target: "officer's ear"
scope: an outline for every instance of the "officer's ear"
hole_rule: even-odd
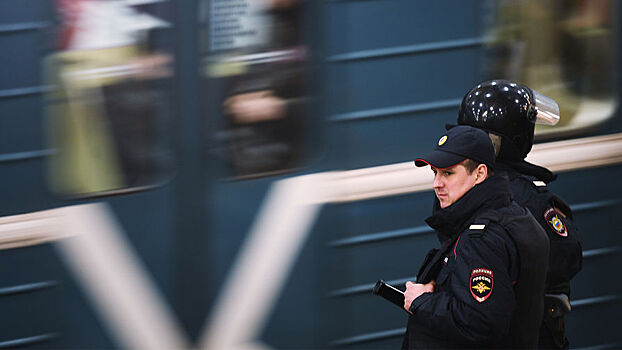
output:
[[[481,163],[476,167],[474,171],[475,177],[475,184],[479,184],[486,180],[488,176],[488,168],[485,164]]]

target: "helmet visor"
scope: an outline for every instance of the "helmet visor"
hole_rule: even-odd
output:
[[[535,100],[535,105],[537,113],[535,123],[537,124],[553,126],[559,122],[560,117],[560,113],[558,104],[552,99],[534,90],[532,90]]]

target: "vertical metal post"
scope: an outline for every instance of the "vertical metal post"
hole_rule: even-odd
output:
[[[177,150],[178,170],[175,182],[175,250],[173,300],[174,308],[182,324],[192,340],[196,339],[206,316],[208,301],[207,279],[208,267],[206,263],[208,255],[206,226],[204,221],[206,216],[206,174],[203,161],[204,125],[199,109],[198,54],[197,0],[176,1],[176,73],[177,131]]]

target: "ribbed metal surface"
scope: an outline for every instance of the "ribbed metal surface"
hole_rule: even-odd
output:
[[[574,214],[575,213],[608,207],[617,205],[622,204],[622,199],[613,199],[609,200],[598,201],[583,203],[573,205],[569,205]]]
[[[38,30],[51,27],[52,26],[51,22],[20,22],[22,23],[8,24],[0,25],[0,34],[8,34],[18,32]]]
[[[0,341],[0,349],[10,348],[23,347],[40,343],[44,342],[58,338],[58,334],[54,333],[47,333],[45,334],[37,335],[33,336],[20,338],[4,341]]]
[[[622,246],[614,246],[616,247],[611,247],[601,248],[589,250],[583,252],[583,258],[586,259],[609,255],[622,253]]]
[[[370,342],[384,339],[391,338],[399,337],[403,336],[406,330],[405,328],[397,328],[399,329],[394,329],[371,333],[356,336],[345,338],[332,342],[330,346],[334,346],[338,347],[358,344]]]
[[[51,91],[51,86],[40,85],[42,86],[36,86],[19,88],[5,89],[0,89],[0,99],[7,98],[20,97],[24,96],[35,95]]]
[[[433,234],[434,232],[429,226],[418,226],[416,227],[374,233],[356,236],[332,241],[327,244],[331,247],[343,247],[361,244],[374,243],[380,241],[400,238],[428,234]]]
[[[587,298],[571,301],[571,305],[573,309],[577,309],[596,305],[614,302],[622,300],[622,295],[606,295],[602,296]]]
[[[21,152],[10,153],[4,154],[0,154],[0,163],[27,160],[41,158],[49,156],[55,153],[55,149],[46,149],[42,150],[38,150]]]
[[[4,287],[0,288],[0,296],[7,296],[16,294],[29,293],[37,291],[54,287],[59,284],[57,281],[43,281],[39,282],[17,285],[8,287]]]
[[[445,50],[460,49],[483,45],[486,42],[484,38],[468,38],[466,39],[461,39],[410,45],[359,51],[339,54],[328,57],[328,62],[347,62],[372,59],[376,59],[402,55],[407,55],[418,54],[435,51]]]
[[[461,98],[452,99],[436,101],[407,105],[373,109],[344,113],[331,116],[328,120],[335,122],[356,120],[385,117],[405,114],[418,113],[436,110],[452,108],[457,108],[461,102]]]
[[[603,344],[595,346],[588,347],[576,348],[576,350],[601,350],[614,349],[618,349],[622,348],[622,342],[618,342],[614,343],[611,343]]]

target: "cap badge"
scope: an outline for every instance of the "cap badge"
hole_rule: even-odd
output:
[[[441,137],[438,142],[438,146],[442,146],[447,140],[447,135],[445,135]]]

